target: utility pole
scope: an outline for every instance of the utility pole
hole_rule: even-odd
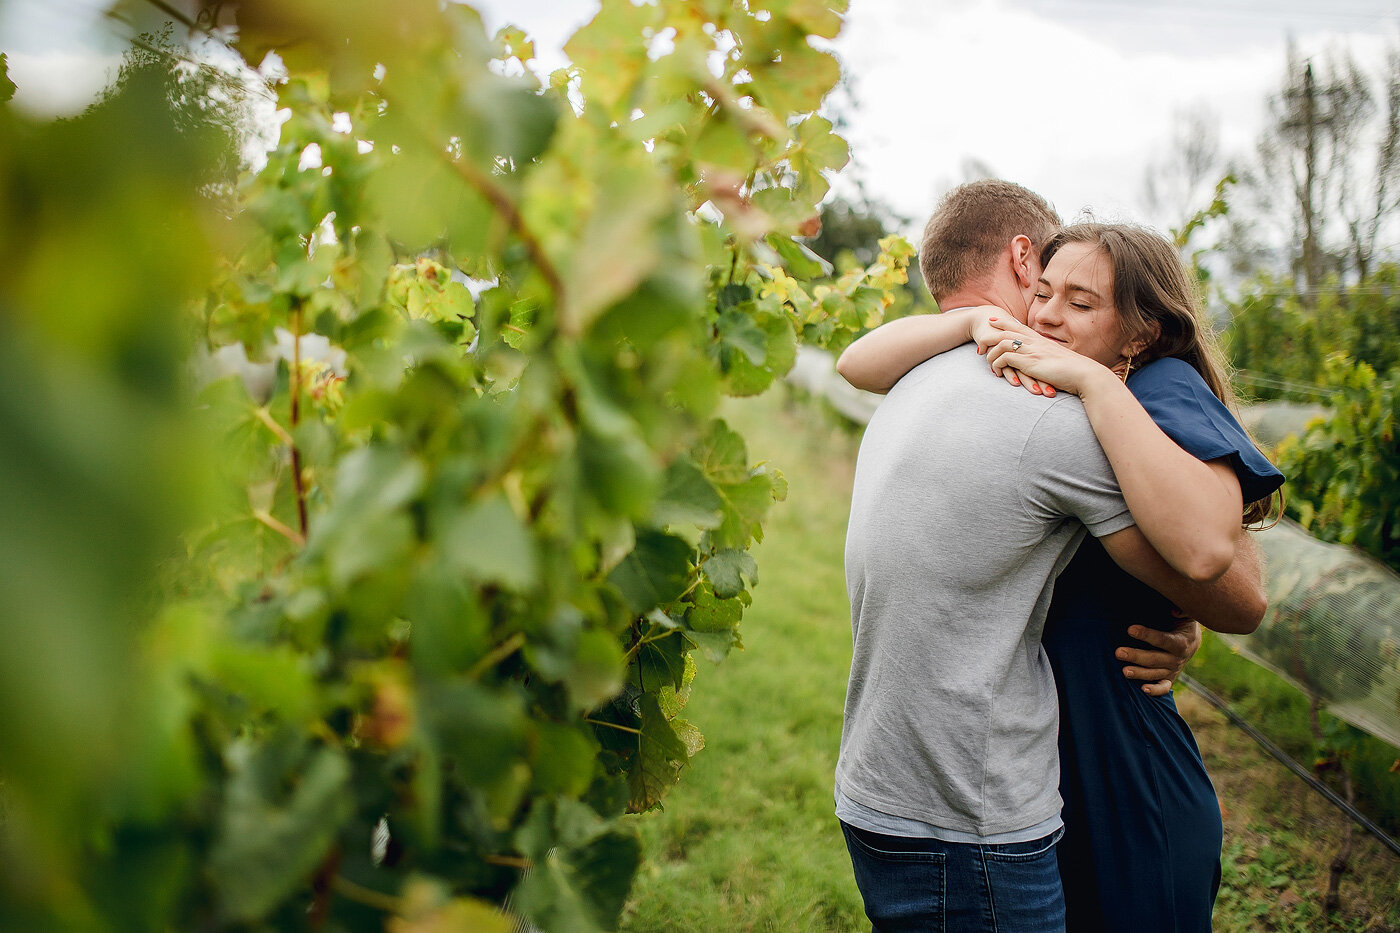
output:
[[[1304,219],[1303,262],[1306,287],[1305,302],[1308,307],[1314,306],[1316,292],[1320,279],[1320,265],[1317,246],[1317,220],[1314,209],[1314,199],[1316,168],[1316,135],[1317,125],[1316,100],[1313,67],[1311,61],[1305,64],[1303,79],[1302,121],[1305,134],[1304,163],[1304,173],[1305,177],[1301,203]]]
[[[1331,104],[1330,96],[1337,88],[1333,84],[1321,89],[1321,102],[1311,60],[1303,64],[1300,84],[1289,86],[1284,92],[1288,116],[1280,124],[1281,129],[1292,136],[1302,159],[1301,173],[1294,171],[1295,195],[1302,222],[1302,244],[1301,267],[1303,283],[1299,291],[1306,307],[1314,308],[1323,273],[1323,252],[1319,243],[1323,222],[1324,198],[1319,189],[1319,150],[1323,133],[1333,134],[1332,145],[1336,146],[1335,135],[1346,127],[1337,127],[1338,116]]]

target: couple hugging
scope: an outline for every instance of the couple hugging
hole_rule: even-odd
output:
[[[845,555],[854,644],[836,781],[836,808],[868,915],[876,931],[1208,931],[1220,877],[1221,817],[1211,780],[1170,692],[1171,680],[1199,641],[1194,619],[1217,631],[1249,633],[1265,611],[1258,551],[1243,529],[1265,517],[1283,480],[1232,416],[1229,385],[1188,275],[1171,244],[1151,231],[1124,225],[1061,223],[1043,199],[1018,185],[990,180],[963,185],[946,195],[927,225],[920,251],[920,271],[943,313],[896,320],[862,337],[842,355],[837,370],[856,387],[889,393],[865,430],[856,469]]]

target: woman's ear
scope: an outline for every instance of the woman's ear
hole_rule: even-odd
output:
[[[1123,355],[1127,357],[1137,357],[1157,342],[1161,334],[1161,329],[1159,323],[1155,321],[1149,321],[1145,332],[1129,340],[1125,347]]]

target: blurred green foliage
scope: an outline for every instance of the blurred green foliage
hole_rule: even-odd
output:
[[[1286,283],[1263,276],[1232,305],[1224,341],[1244,391],[1258,398],[1328,403],[1330,416],[1313,421],[1302,434],[1285,440],[1276,452],[1279,464],[1289,478],[1286,500],[1288,514],[1319,538],[1357,546],[1400,570],[1400,447],[1395,433],[1400,375],[1400,267],[1386,263],[1365,279],[1351,285],[1336,284],[1319,291],[1311,307]]]
[[[157,74],[132,73],[121,90],[75,120],[35,125],[0,107],[0,237],[8,261],[0,285],[0,512],[0,623],[6,648],[0,655],[0,770],[4,783],[4,925],[12,929],[81,928],[103,917],[102,892],[75,898],[70,891],[97,865],[88,855],[112,850],[125,830],[137,835],[128,864],[147,863],[152,902],[162,899],[182,856],[147,833],[197,791],[197,757],[181,708],[179,676],[162,663],[164,627],[181,623],[160,613],[151,585],[156,565],[174,556],[177,535],[202,517],[211,479],[204,432],[180,392],[188,332],[177,309],[205,286],[212,271],[211,243],[194,187],[214,154],[173,124]],[[104,887],[119,883],[119,876],[102,874]]]
[[[1276,457],[1290,480],[1289,512],[1316,537],[1359,547],[1400,571],[1400,445],[1395,434],[1400,413],[1400,369],[1392,369],[1384,379],[1365,362],[1352,363],[1336,355],[1328,360],[1322,378],[1337,389],[1328,418],[1313,421],[1302,434],[1288,437],[1279,446]]]
[[[1311,308],[1289,281],[1263,275],[1245,288],[1240,297],[1227,304],[1228,324],[1223,340],[1232,364],[1242,371],[1238,380],[1241,390],[1255,398],[1315,402],[1328,396],[1347,378],[1331,359],[1335,358],[1368,365],[1374,372],[1385,373],[1400,366],[1400,266],[1385,263],[1365,279],[1348,286],[1334,281],[1318,292]]]
[[[882,251],[882,241],[895,234],[897,229],[908,224],[908,220],[895,214],[888,206],[862,195],[858,198],[830,197],[821,207],[819,232],[805,241],[811,250],[841,271],[866,267],[878,261]],[[937,307],[918,274],[913,274],[896,290],[894,302],[886,309],[883,320],[891,320],[912,314],[933,312]],[[917,257],[910,256],[912,265]]]
[[[638,841],[622,814],[656,807],[704,740],[682,716],[702,655],[717,662],[732,649],[759,570],[747,552],[786,481],[714,413],[721,396],[760,394],[791,366],[799,340],[837,348],[880,320],[905,278],[909,244],[885,237],[873,262],[838,274],[792,237],[806,227],[848,151],[816,109],[840,75],[836,60],[807,41],[839,31],[844,3],[607,3],[566,45],[572,65],[538,76],[528,35],[511,26],[489,36],[469,6],[308,1],[241,5],[237,51],[250,63],[276,49],[289,75],[274,91],[288,116],[265,167],[240,178],[227,203],[207,183],[227,157],[229,115],[196,120],[202,93],[173,52],[129,68],[117,91],[80,119],[41,125],[0,110],[4,229],[13,271],[0,285],[4,501],[0,537],[8,569],[0,596],[7,647],[0,669],[5,875],[0,881],[0,925],[16,929],[285,928],[508,929],[501,902],[550,932],[612,928],[639,861]]]

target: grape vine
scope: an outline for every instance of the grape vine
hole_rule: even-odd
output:
[[[610,0],[564,47],[571,65],[539,76],[527,33],[511,26],[489,35],[470,6],[432,3],[306,2],[241,5],[234,49],[253,65],[275,50],[287,74],[274,89],[287,117],[265,167],[238,179],[231,218],[191,195],[208,154],[186,144],[174,173],[112,150],[137,125],[162,147],[189,138],[173,126],[149,130],[169,88],[138,83],[70,125],[37,127],[4,113],[5,205],[34,220],[32,243],[7,242],[30,266],[5,290],[4,355],[28,352],[21,375],[85,352],[90,386],[112,394],[108,429],[171,438],[161,455],[125,442],[105,486],[82,475],[101,445],[64,448],[63,423],[42,424],[22,452],[48,451],[68,484],[112,493],[95,506],[112,535],[130,533],[128,553],[64,537],[34,558],[56,581],[71,554],[89,554],[83,602],[56,613],[58,646],[18,647],[5,666],[94,678],[80,693],[117,742],[42,744],[40,735],[16,725],[1,756],[6,846],[41,853],[30,869],[0,881],[5,922],[84,927],[249,926],[508,930],[501,903],[548,932],[613,929],[641,855],[626,815],[655,808],[705,741],[683,714],[702,658],[719,662],[734,648],[759,570],[749,550],[787,485],[716,413],[722,397],[763,393],[792,366],[799,341],[837,348],[882,318],[912,252],[892,237],[874,264],[838,275],[800,243],[848,150],[818,109],[841,69],[819,43],[838,33],[845,4],[771,0]],[[43,246],[73,233],[47,227],[33,192],[94,167],[50,154],[97,142],[153,227],[122,246],[112,225],[128,205],[118,186],[74,209],[98,228],[92,257],[116,264],[136,247],[145,277],[178,262],[181,273],[161,288],[124,272],[129,294],[77,300],[78,328],[49,325]],[[35,687],[51,729],[76,724],[59,691]],[[43,661],[99,632],[106,660]],[[171,503],[125,525],[155,482],[170,482]],[[204,363],[194,405],[178,376],[193,346]],[[34,409],[51,417],[68,401],[61,381],[35,374],[55,391]],[[7,398],[1,423],[7,430],[35,421]],[[189,24],[226,37],[216,6]],[[59,500],[53,484],[33,479],[34,504]],[[12,552],[22,525],[6,515],[0,542]],[[119,596],[131,623],[114,625],[108,597]],[[132,581],[160,567],[159,595]],[[3,610],[34,609],[6,591]]]

